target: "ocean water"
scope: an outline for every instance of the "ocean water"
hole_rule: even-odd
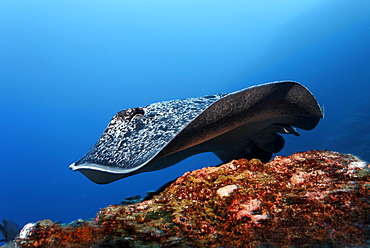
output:
[[[144,196],[146,191],[156,189],[164,183],[181,175],[186,171],[219,164],[220,160],[212,154],[198,154],[164,170],[136,175],[107,185],[97,185],[78,172],[69,171],[68,166],[83,156],[97,140],[114,114],[123,109],[142,106],[159,101],[235,91],[257,84],[282,80],[298,81],[310,89],[325,110],[325,117],[313,131],[300,131],[301,137],[286,137],[286,147],[277,155],[289,155],[295,152],[313,149],[327,149],[356,154],[370,162],[370,14],[370,1],[333,0],[289,1],[221,1],[217,0],[193,1],[164,0],[52,1],[1,0],[0,5],[0,149],[1,153],[0,168],[0,219],[10,219],[20,226],[43,219],[66,222],[81,218],[92,218],[100,208],[119,203],[126,197],[139,194]]]

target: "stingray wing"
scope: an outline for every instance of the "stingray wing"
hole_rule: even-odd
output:
[[[267,158],[284,146],[284,140],[275,132],[292,133],[284,131],[293,130],[290,126],[294,126],[308,130],[314,128],[322,116],[322,111],[312,94],[303,86],[294,82],[278,82],[248,88],[231,94],[218,94],[201,97],[155,103],[141,108],[136,108],[120,111],[115,115],[98,141],[85,156],[69,167],[74,170],[79,170],[96,183],[108,183],[123,177],[146,171],[157,170],[171,165],[189,156],[202,152],[210,151],[215,153],[224,161],[242,156],[257,155],[256,157]]]
[[[105,173],[122,174],[128,174],[137,170],[144,166],[154,158],[180,131],[209,106],[227,94],[217,94],[208,96],[194,98],[175,100],[154,103],[144,107],[127,109],[119,112],[114,116],[101,136],[94,146],[79,160],[69,167],[74,170],[89,170],[100,171]]]
[[[315,98],[307,88],[296,82],[275,82],[251,87],[228,95],[224,97],[210,106],[181,131],[161,153],[160,155],[165,156],[178,152],[183,149],[192,147],[192,154],[203,152],[214,152],[223,162],[227,162],[233,159],[246,158],[258,158],[265,161],[271,159],[271,154],[280,151],[284,145],[284,139],[278,133],[299,135],[292,126],[307,130],[312,130],[323,116],[322,110]]]

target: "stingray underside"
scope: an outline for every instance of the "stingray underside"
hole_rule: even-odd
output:
[[[144,107],[125,110],[118,112],[113,118],[99,140],[84,157],[69,167],[75,170],[79,170],[93,181],[99,183],[108,183],[118,179],[142,172],[157,170],[167,167],[195,154],[203,152],[213,152],[224,162],[240,158],[258,158],[265,161],[271,159],[271,154],[280,151],[284,145],[284,139],[278,133],[299,135],[293,127],[310,130],[316,126],[323,115],[320,107],[310,91],[300,84],[293,82],[278,82],[248,88],[244,90],[229,94],[219,94],[201,97],[155,103]]]

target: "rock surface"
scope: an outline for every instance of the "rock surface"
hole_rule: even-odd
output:
[[[68,224],[58,224],[48,220],[26,225],[19,236],[13,243],[16,247],[279,247],[283,246],[298,247],[326,246],[331,247],[366,247],[370,245],[370,166],[354,156],[323,150],[297,153],[287,157],[276,157],[273,161],[264,164],[257,160],[236,160],[218,167],[209,167],[186,173],[153,199],[130,205],[112,205],[100,210],[94,220],[81,220]]]

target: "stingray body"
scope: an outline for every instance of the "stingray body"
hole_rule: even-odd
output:
[[[251,87],[240,91],[228,94],[224,93],[200,97],[160,102],[143,107],[123,110],[117,113],[112,119],[96,144],[79,160],[71,165],[70,168],[81,172],[94,182],[102,184],[109,183],[115,180],[143,172],[157,170],[170,166],[190,156],[204,152],[213,152],[224,162],[228,162],[233,159],[245,158],[249,159],[256,158],[266,161],[270,159],[272,154],[281,150],[284,145],[284,138],[277,133],[299,135],[293,127],[309,130],[313,129],[324,115],[315,98],[307,88],[295,82],[275,82]]]

